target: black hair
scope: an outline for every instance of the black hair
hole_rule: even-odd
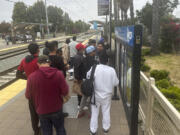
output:
[[[88,44],[91,45],[92,44],[96,44],[96,40],[92,39],[89,39],[89,40]]]
[[[38,53],[39,47],[36,43],[32,43],[30,44],[29,44],[28,48],[29,52],[33,55],[37,53]]]
[[[68,37],[66,40],[66,44],[69,44],[70,43],[70,39]]]
[[[56,49],[54,48],[57,48],[57,44],[55,43],[53,42],[55,41],[51,42],[50,42],[48,46],[49,51],[52,52]]]
[[[73,41],[76,41],[76,38],[78,37],[74,36],[73,37]]]
[[[57,48],[58,46],[58,41],[52,41],[52,45],[53,43]]]
[[[105,64],[106,65],[108,61],[108,56],[106,52],[104,51],[103,51],[99,53],[99,59],[101,64]]]
[[[48,48],[49,48],[49,42],[47,40],[45,43],[45,47]]]

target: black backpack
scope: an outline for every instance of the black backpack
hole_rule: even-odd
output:
[[[82,94],[88,97],[92,97],[92,96],[94,92],[94,83],[93,85],[94,79],[94,75],[96,67],[96,66],[95,64],[92,68],[90,79],[86,79],[82,84],[81,86],[81,90]]]

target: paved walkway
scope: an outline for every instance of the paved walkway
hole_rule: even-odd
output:
[[[33,135],[33,131],[32,131],[30,118],[28,105],[27,101],[24,96],[24,91],[23,91],[19,93],[19,94],[4,105],[0,107],[0,135]],[[121,100],[119,101],[112,101],[111,116],[111,125],[112,123],[111,129],[108,135],[129,135],[129,130],[128,128],[126,119],[125,114]],[[88,135],[89,133],[89,120],[88,115],[84,117],[79,119],[73,118],[66,118],[65,121],[65,127],[67,131],[67,135]],[[103,135],[101,125],[101,119],[100,117],[99,126],[98,135]],[[69,82],[70,86],[72,83]]]

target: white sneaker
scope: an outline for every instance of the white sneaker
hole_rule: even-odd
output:
[[[88,108],[86,105],[83,109],[84,111],[89,109]]]
[[[71,76],[69,77],[69,81],[71,81],[75,78],[72,76]]]
[[[78,104],[77,108],[80,109],[80,106]]]

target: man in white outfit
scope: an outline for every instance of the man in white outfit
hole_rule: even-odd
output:
[[[68,72],[70,72],[70,75],[69,80],[73,80],[73,64],[74,58],[77,53],[76,46],[78,43],[77,41],[76,43],[76,36],[73,36],[73,42],[72,40],[69,44],[70,58],[69,65],[70,63],[70,69],[72,69]]]
[[[95,100],[96,101],[95,105],[91,105],[91,113],[90,127],[90,131],[91,135],[96,135],[96,134],[98,127],[98,122],[99,110],[101,106],[102,114],[103,118],[102,119],[102,123],[104,134],[107,134],[109,130],[111,125],[110,122],[110,117],[111,99],[114,87],[118,85],[119,83],[119,81],[116,74],[115,69],[111,67],[106,65],[108,61],[108,58],[106,54],[105,53],[101,53],[99,57],[100,59],[100,63],[101,64],[97,65],[94,76],[94,82]],[[91,73],[91,69],[87,74],[87,78],[90,78]],[[92,100],[94,100],[93,97]]]

